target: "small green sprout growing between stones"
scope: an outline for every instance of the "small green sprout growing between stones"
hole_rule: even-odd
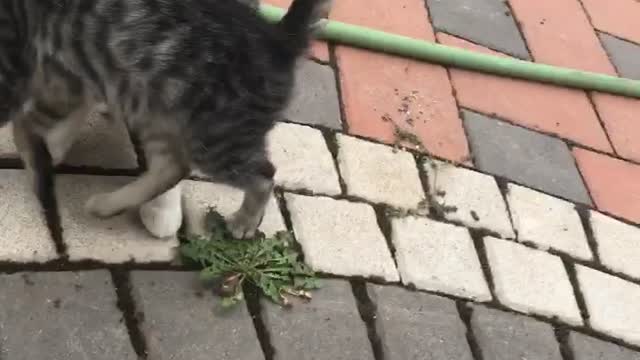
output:
[[[224,218],[214,209],[210,209],[206,216],[206,226],[207,236],[189,235],[183,236],[184,243],[181,248],[182,257],[203,267],[200,276],[203,282],[217,284],[215,290],[222,298],[222,305],[226,307],[234,305],[243,300],[242,288],[245,280],[252,284],[271,300],[278,304],[285,306],[290,306],[289,295],[311,300],[310,290],[319,288],[319,282],[313,270],[300,260],[300,255],[293,247],[293,238],[289,232],[280,232],[270,238],[259,232],[252,240],[235,240],[227,229]]]

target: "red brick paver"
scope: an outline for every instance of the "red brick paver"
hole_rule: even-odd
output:
[[[517,18],[521,25],[527,42],[534,58],[538,62],[579,69],[609,74],[615,74],[615,70],[611,64],[578,0],[509,0]],[[609,0],[601,2],[609,4]]]
[[[553,134],[596,149],[608,152],[612,151],[611,147],[592,107],[584,91],[575,90],[525,81],[487,75],[482,73],[451,69],[451,76],[453,85],[456,91],[458,100],[461,106],[488,114],[495,114],[500,117],[529,128]],[[437,33],[438,42],[448,45],[489,54],[503,55],[480,46],[446,34]]]
[[[469,154],[468,145],[446,70],[442,67],[406,59],[339,46],[336,50],[344,108],[349,132],[388,143],[394,143],[397,138],[396,129],[400,128],[416,134],[428,152],[454,161],[465,161]],[[334,19],[434,41],[434,36],[428,20],[428,16],[422,0],[398,0],[391,2],[384,0],[350,0],[335,2],[332,14]]]
[[[593,95],[594,102],[617,154],[622,157],[640,162],[640,100],[627,98],[605,94],[597,93]]]
[[[599,209],[635,222],[640,223],[640,165],[635,164],[579,148],[574,148],[574,154],[581,172],[596,204]]]
[[[594,26],[600,30],[640,44],[640,28],[639,24],[640,16],[640,3],[636,0],[581,0],[588,13]]]

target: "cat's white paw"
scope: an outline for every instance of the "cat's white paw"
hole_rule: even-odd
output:
[[[181,204],[181,195],[180,184],[154,199],[140,206],[139,211],[140,218],[146,229],[154,236],[160,238],[164,238],[174,236],[179,229],[182,223],[183,216]]]

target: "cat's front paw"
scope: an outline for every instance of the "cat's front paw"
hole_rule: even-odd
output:
[[[238,211],[234,214],[233,214],[227,223],[227,227],[235,239],[248,239],[254,237],[262,219],[262,216],[250,216],[241,211]]]
[[[90,214],[94,216],[102,218],[106,218],[114,216],[123,211],[112,204],[111,198],[110,194],[98,194],[90,197],[85,205],[85,210]]]

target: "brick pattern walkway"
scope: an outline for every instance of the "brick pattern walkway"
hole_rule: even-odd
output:
[[[197,274],[175,262],[178,238],[159,240],[147,234],[134,213],[99,221],[81,211],[87,195],[119,186],[139,172],[138,156],[123,128],[94,116],[60,172],[58,187],[63,225],[59,240],[52,241],[21,169],[8,128],[0,129],[0,187],[5,200],[0,203],[0,359],[30,359],[211,359],[450,359],[640,360],[640,227],[640,145],[635,141],[638,101],[489,76],[316,42],[308,60],[300,66],[295,100],[269,137],[270,155],[278,169],[276,189],[260,229],[269,234],[286,229],[293,231],[307,262],[326,279],[312,301],[288,311],[249,294],[247,304],[225,313],[216,308],[213,295],[197,283]],[[631,18],[640,12],[640,3],[632,0],[614,0],[605,7],[597,0],[426,0],[336,0],[332,18],[475,50],[637,78],[640,34]],[[242,194],[229,187],[188,179],[182,183],[187,227],[197,229],[205,209],[213,204],[226,216],[238,207]],[[272,1],[286,7],[291,1]]]

